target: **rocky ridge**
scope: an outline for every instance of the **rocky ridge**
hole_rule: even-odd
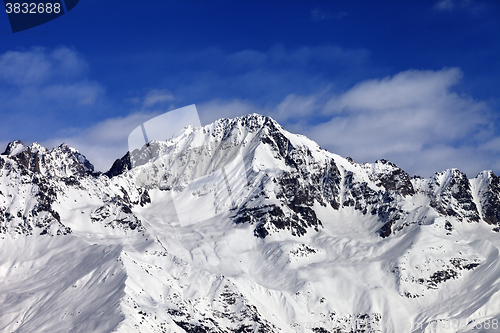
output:
[[[101,244],[99,239],[128,239],[116,244],[116,270],[126,274],[119,305],[123,317],[115,327],[117,331],[180,332],[262,332],[293,331],[307,328],[317,332],[383,332],[382,326],[392,321],[386,309],[350,304],[351,311],[341,313],[333,295],[343,295],[334,287],[322,296],[320,288],[308,287],[307,279],[298,278],[301,264],[315,272],[315,263],[342,244],[341,261],[331,268],[332,272],[349,261],[353,266],[363,259],[344,249],[350,248],[360,234],[345,235],[354,225],[368,241],[365,245],[372,253],[414,235],[431,232],[438,238],[449,237],[449,249],[426,243],[418,237],[393,258],[382,259],[389,276],[396,281],[392,290],[402,299],[435,299],[432,293],[450,289],[450,280],[464,283],[477,271],[482,272],[486,264],[496,262],[488,245],[472,241],[460,247],[451,243],[463,244],[463,230],[474,228],[488,231],[492,240],[500,230],[500,178],[488,170],[471,179],[455,168],[441,172],[428,179],[413,177],[387,160],[359,164],[323,150],[315,143],[304,137],[290,134],[271,118],[257,115],[221,120],[201,128],[188,128],[171,140],[164,142],[154,142],[117,160],[108,172],[99,174],[82,154],[64,144],[49,151],[38,144],[26,145],[19,141],[11,142],[0,157],[0,236],[4,242],[21,237],[41,237],[58,236],[84,238],[92,244]],[[196,179],[207,179],[202,191],[188,193],[193,202],[189,206],[199,208],[213,192],[209,176],[232,162],[239,153],[242,157],[246,174],[245,181],[233,182],[230,205],[215,201],[216,219],[225,225],[224,235],[247,230],[251,233],[245,238],[260,259],[260,266],[251,266],[255,273],[235,262],[232,268],[217,270],[201,259],[196,259],[198,235],[216,239],[211,252],[223,251],[232,239],[214,235],[218,229],[210,226],[214,219],[193,224],[193,231],[176,223],[175,195],[188,191]],[[424,302],[421,306],[419,324],[430,325],[433,319]],[[300,283],[293,286],[278,274],[281,270],[290,272]],[[329,248],[315,241],[336,233],[343,236],[331,236]],[[7,328],[14,331],[17,324],[0,316]],[[285,311],[263,305],[261,299],[280,305]],[[141,285],[140,279],[152,280],[151,285]],[[301,245],[288,250],[290,241]],[[417,248],[428,254],[427,259],[417,252]],[[237,278],[242,274],[250,274],[248,279]],[[208,289],[193,287],[208,284]],[[417,323],[417,314],[410,321]],[[308,309],[306,315],[300,308]]]

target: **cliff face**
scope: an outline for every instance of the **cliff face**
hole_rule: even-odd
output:
[[[196,332],[293,332],[308,327],[316,332],[402,332],[408,324],[426,327],[447,319],[469,328],[487,318],[500,318],[496,285],[500,285],[498,251],[500,240],[500,178],[488,170],[471,179],[456,169],[439,172],[429,179],[412,177],[388,160],[359,164],[324,150],[305,137],[291,134],[270,118],[252,114],[241,118],[223,119],[204,127],[190,127],[167,142],[156,141],[117,160],[109,171],[100,175],[83,155],[64,144],[49,151],[36,143],[28,146],[19,141],[10,142],[0,160],[0,296],[0,330],[69,327],[92,323],[93,331]],[[60,284],[54,287],[55,273]],[[89,298],[79,305],[76,299]],[[448,313],[463,313],[448,318]],[[31,317],[22,315],[33,310]]]

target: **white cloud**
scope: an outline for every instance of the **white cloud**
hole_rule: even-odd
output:
[[[169,92],[166,90],[160,90],[154,89],[148,93],[144,99],[143,104],[143,108],[147,108],[158,104],[162,104],[166,102],[169,102],[174,100],[174,96]]]
[[[54,74],[57,76],[66,77],[76,77],[81,75],[88,71],[88,64],[78,52],[73,49],[66,47],[59,47],[50,52],[48,57],[52,63],[52,66],[54,70]]]
[[[305,117],[310,116],[312,111],[320,108],[320,99],[322,94],[305,96],[301,96],[293,94],[289,94],[291,95],[286,96],[284,100],[278,104],[273,113],[273,117],[278,121],[282,121],[295,120]]]
[[[60,145],[63,142],[79,150],[95,166],[96,170],[103,171],[107,171],[115,160],[122,157],[128,150],[128,137],[132,130],[146,121],[158,115],[158,113],[137,112],[124,117],[119,117],[107,119],[87,129],[66,129],[67,135],[52,138],[40,143],[46,147],[52,147]]]
[[[478,125],[487,123],[485,103],[475,101],[468,97],[459,95],[449,90],[452,86],[458,83],[461,77],[461,72],[457,69],[452,68],[439,71],[418,71],[412,70],[400,73],[393,77],[362,82],[340,96],[332,98],[325,106],[324,112],[335,116],[331,122],[336,123],[343,118],[348,119],[350,125],[355,125],[368,134],[378,129],[384,129],[383,136],[391,136],[395,139],[406,137],[406,141],[410,141],[419,145],[430,144],[436,140],[445,141],[455,140],[476,130]]]
[[[251,113],[257,113],[272,116],[290,131],[306,135],[334,153],[351,157],[360,162],[387,158],[411,173],[427,176],[432,172],[451,167],[457,167],[471,175],[488,168],[500,171],[498,141],[490,124],[490,112],[486,103],[456,93],[452,88],[462,80],[462,72],[455,67],[438,71],[407,70],[391,77],[363,81],[342,93],[333,94],[330,88],[319,91],[315,84],[316,93],[288,94],[280,100],[258,105],[255,101],[236,99],[213,99],[197,105],[202,125],[223,117],[233,117]],[[6,125],[0,124],[0,130],[9,139],[20,131],[11,124],[19,123],[24,131],[52,126],[56,116],[71,117],[71,113],[83,115],[87,107],[97,104],[106,92],[102,86],[86,79],[87,63],[74,51],[67,48],[59,48],[52,51],[36,48],[28,51],[8,52],[0,56],[0,95]],[[107,170],[115,159],[121,157],[127,150],[127,137],[135,127],[161,113],[179,107],[172,103],[177,100],[169,90],[153,89],[144,96],[134,98],[136,110],[130,110],[129,116],[109,118],[83,130],[77,123],[63,133],[49,135],[52,139],[42,142],[49,147],[65,142],[81,150],[101,172]],[[281,72],[268,71],[268,67],[295,65],[303,69],[310,64],[351,59],[364,59],[366,54],[360,51],[347,51],[336,47],[300,48],[290,52],[278,45],[267,52],[243,51],[227,57],[226,65],[237,72],[239,67],[244,73],[234,78],[234,85],[252,83],[259,89],[282,82],[284,78]],[[264,77],[267,82],[265,86],[257,86]],[[280,78],[273,82],[274,75]],[[293,74],[288,81],[293,81]]]
[[[423,71],[409,70],[384,79],[368,80],[360,83],[341,95],[332,98],[323,106],[322,113],[331,116],[330,120],[315,126],[303,126],[302,131],[328,149],[345,156],[349,155],[361,162],[385,158],[392,160],[414,173],[437,171],[444,167],[461,167],[464,172],[477,173],[479,165],[470,161],[471,147],[476,147],[481,139],[479,135],[489,130],[489,109],[485,103],[454,92],[450,89],[460,81],[462,74],[459,69],[452,68],[439,71]],[[483,168],[488,168],[488,163],[484,163]]]
[[[99,95],[103,94],[104,90],[99,84],[85,81],[82,81],[77,83],[64,85],[58,84],[51,85],[41,89],[38,96],[39,99],[51,100],[55,101],[62,106],[66,106],[67,107],[73,104],[78,105],[90,105],[94,104]]]
[[[107,119],[91,127],[85,129],[77,128],[70,128],[65,131],[65,135],[54,137],[40,143],[46,147],[52,147],[60,145],[63,142],[77,149],[89,159],[96,169],[103,172],[108,170],[116,159],[122,157],[128,150],[128,137],[132,130],[141,124],[171,109],[172,105],[167,109],[148,111],[139,111],[132,113],[127,116]],[[259,113],[265,113],[248,102],[239,100],[227,101],[214,100],[209,102],[197,105],[198,110],[202,124],[207,124],[224,117],[231,118],[256,112]],[[147,100],[148,93],[145,98],[139,100]]]
[[[479,146],[480,149],[485,151],[489,151],[498,154],[500,154],[500,137],[496,137],[486,142],[485,142]]]
[[[451,168],[456,168],[466,173],[469,178],[473,178],[481,171],[488,169],[492,169],[497,170],[496,173],[500,170],[499,166],[490,156],[474,146],[467,145],[455,147],[438,143],[428,149],[424,149],[418,153],[415,157],[409,156],[403,154],[393,155],[404,163],[408,170],[415,170],[415,173],[424,176],[430,176],[436,172]]]
[[[462,73],[457,67],[438,71],[407,70],[391,77],[363,81],[343,93],[333,96],[327,91],[305,96],[292,94],[283,99],[280,103],[259,108],[248,101],[236,100],[229,101],[215,100],[199,106],[203,124],[221,117],[232,117],[255,112],[271,116],[281,123],[289,131],[306,135],[330,151],[345,156],[350,156],[359,162],[371,162],[383,158],[389,159],[410,173],[425,176],[444,169],[456,167],[473,177],[482,169],[491,169],[499,171],[498,154],[498,139],[494,138],[489,109],[486,103],[454,92],[453,87],[462,79]]]
[[[40,143],[46,147],[52,147],[60,145],[63,142],[77,149],[88,158],[90,162],[94,165],[95,169],[103,172],[107,171],[115,160],[122,157],[128,150],[128,136],[136,127],[149,120],[167,111],[176,107],[168,102],[175,100],[173,95],[167,91],[154,89],[149,92],[143,97],[134,98],[131,102],[141,105],[139,110],[132,111],[129,115],[122,117],[117,117],[106,119],[88,128],[70,128],[66,129],[63,134]],[[93,96],[89,94],[84,96],[90,99]],[[70,94],[70,87],[66,87],[68,94]],[[77,92],[82,93],[83,89],[76,89]]]

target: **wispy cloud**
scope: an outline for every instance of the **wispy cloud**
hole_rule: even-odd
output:
[[[42,142],[42,146],[53,147],[58,145],[63,142],[77,149],[87,157],[94,165],[96,170],[107,171],[115,160],[123,156],[128,150],[128,137],[132,130],[143,123],[159,115],[175,108],[173,102],[175,98],[169,91],[160,89],[153,89],[144,95],[129,100],[133,105],[130,109],[127,116],[109,118],[88,127],[83,127],[67,128],[56,136]]]
[[[289,94],[309,94],[333,84],[337,85],[351,84],[373,70],[369,65],[370,52],[365,49],[348,49],[333,45],[309,46],[304,46],[291,49],[281,44],[277,44],[265,51],[249,49],[233,52],[227,52],[218,48],[210,48],[200,52],[175,55],[166,55],[162,57],[171,64],[173,68],[185,68],[178,72],[174,70],[165,79],[163,88],[178,98],[178,102],[184,101],[188,103],[205,101],[217,98],[230,100],[234,98],[258,100],[265,102],[279,102]],[[336,82],[331,83],[334,77]]]
[[[8,51],[0,56],[0,80],[5,84],[21,86],[37,86],[48,82],[52,79],[66,80],[72,78],[77,78],[87,71],[88,65],[77,52],[66,47],[59,47],[51,51],[40,47],[35,47],[26,51]]]
[[[344,11],[333,13],[329,11],[322,10],[318,8],[314,8],[316,9],[311,10],[310,15],[312,20],[316,21],[331,20],[338,20],[348,16],[348,13]]]
[[[434,7],[436,10],[449,11],[460,9],[458,10],[464,10],[470,12],[471,14],[478,15],[485,11],[488,6],[486,3],[475,0],[441,0],[436,3]]]
[[[86,128],[70,128],[66,130],[66,135],[56,136],[41,142],[42,145],[48,148],[54,147],[59,145],[63,142],[77,149],[88,158],[98,171],[107,171],[115,160],[123,156],[128,150],[128,137],[132,130],[141,124],[158,115],[156,112],[138,112],[122,117],[110,118],[100,122],[93,126]]]
[[[143,108],[146,108],[154,106],[159,104],[163,104],[167,102],[170,102],[174,100],[174,96],[169,92],[166,90],[161,90],[155,89],[151,91],[145,96],[143,103]]]
[[[487,161],[487,155],[475,150],[477,159],[473,162],[470,154],[486,136],[493,134],[491,126],[491,113],[486,103],[455,93],[451,88],[461,80],[462,74],[459,69],[453,68],[439,71],[423,71],[409,70],[388,78],[363,81],[344,93],[332,98],[324,105],[322,112],[332,116],[331,120],[306,130],[309,136],[321,142],[332,151],[345,155],[349,154],[361,161],[372,161],[379,158],[387,158],[400,163],[412,172],[428,174],[438,170],[453,167],[458,167],[469,173],[477,172],[481,168],[491,167],[491,160]],[[446,150],[446,154],[435,153]],[[453,152],[463,155],[451,154]]]
[[[450,10],[454,8],[455,8],[456,5],[454,0],[441,0],[436,3],[435,8],[441,10]]]
[[[105,90],[103,86],[96,82],[87,79],[88,65],[81,55],[76,51],[66,47],[59,47],[53,50],[38,47],[27,50],[15,51],[9,51],[0,55],[0,110],[3,120],[0,124],[0,129],[3,138],[25,139],[33,133],[53,134],[60,124],[65,124],[69,118],[76,123],[88,117],[87,113],[98,109],[96,102],[104,96]]]
[[[290,94],[278,103],[259,106],[249,100],[234,99],[230,100],[216,99],[199,104],[198,108],[202,124],[206,124],[223,117],[234,117],[252,113],[268,115],[279,121],[289,131],[306,135],[330,151],[345,156],[350,156],[359,162],[371,162],[381,158],[389,159],[411,173],[428,176],[437,171],[456,167],[472,176],[484,169],[500,170],[497,157],[500,152],[498,146],[499,138],[495,136],[490,109],[486,103],[454,92],[452,88],[462,80],[462,72],[455,67],[438,71],[407,70],[390,77],[362,81],[347,91],[335,94],[327,90],[308,95]],[[63,141],[78,148],[91,159],[98,169],[107,171],[114,159],[126,153],[127,136],[133,128],[168,109],[152,109],[148,111],[141,110],[126,117],[109,119],[87,129],[76,131],[65,136],[52,139],[45,144],[56,145]],[[165,91],[158,96],[169,95]]]
[[[24,133],[35,132],[35,139],[50,148],[64,142],[79,149],[102,171],[107,170],[115,159],[127,152],[127,137],[135,127],[161,113],[196,102],[203,125],[223,117],[233,117],[256,112],[273,117],[290,131],[306,135],[334,153],[351,157],[360,162],[388,158],[411,173],[427,176],[436,171],[456,166],[472,176],[483,169],[493,169],[500,173],[498,135],[499,129],[494,127],[497,122],[487,103],[456,92],[454,87],[461,82],[463,74],[459,68],[448,68],[437,71],[427,70],[408,70],[389,77],[366,80],[357,80],[357,84],[340,84],[331,77],[343,76],[343,67],[361,69],[367,63],[368,52],[364,50],[348,50],[333,46],[303,47],[290,50],[281,45],[276,45],[266,52],[251,50],[229,53],[214,49],[184,59],[185,65],[196,64],[205,70],[186,74],[190,79],[173,76],[172,81],[181,82],[178,88],[165,87],[150,89],[130,100],[128,108],[117,113],[127,116],[96,117],[96,111],[107,106],[102,101],[107,96],[103,86],[88,79],[88,65],[76,51],[64,47],[52,50],[38,48],[22,51],[8,52],[0,56],[0,111],[4,120],[0,125],[3,141],[18,139]],[[73,125],[58,121],[60,117],[75,118]],[[314,68],[329,68],[328,75],[322,75]],[[350,75],[350,82],[356,80],[357,75]],[[78,121],[90,117],[90,122]]]
[[[346,91],[332,96],[332,92],[324,91],[309,95],[289,95],[279,103],[261,108],[256,107],[247,101],[234,100],[230,102],[222,101],[213,101],[199,108],[215,116],[238,116],[246,113],[255,112],[272,116],[290,131],[306,135],[330,151],[345,156],[350,156],[359,162],[371,162],[381,158],[386,158],[398,164],[412,174],[428,176],[435,172],[449,168],[456,167],[472,176],[484,169],[500,170],[498,162],[498,139],[494,134],[492,114],[486,103],[454,92],[452,88],[462,80],[462,72],[455,67],[438,71],[409,70],[390,77],[363,81]]]

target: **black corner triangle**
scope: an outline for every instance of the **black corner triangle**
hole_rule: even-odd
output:
[[[79,0],[64,0],[66,7],[66,11],[68,12],[72,9],[78,4]]]

